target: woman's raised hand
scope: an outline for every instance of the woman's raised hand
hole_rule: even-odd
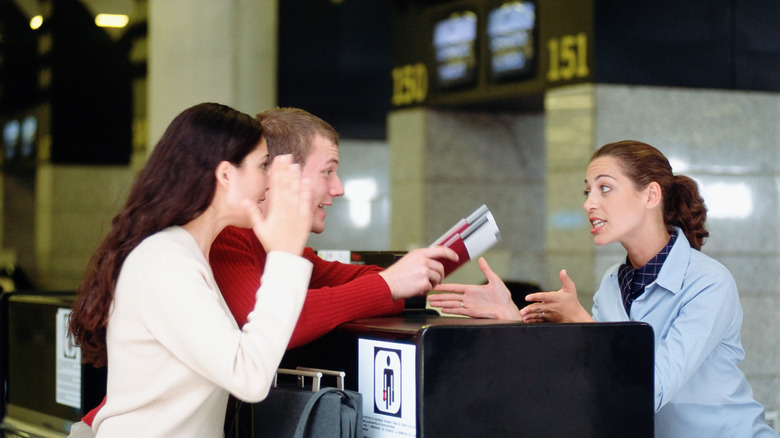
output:
[[[278,250],[300,255],[304,248],[310,234],[314,213],[314,207],[312,203],[312,190],[310,180],[302,177],[301,166],[293,161],[292,155],[278,155],[270,165],[268,173],[269,179],[269,187],[262,212],[256,204],[248,200],[243,201],[249,213],[253,229],[266,251]]]

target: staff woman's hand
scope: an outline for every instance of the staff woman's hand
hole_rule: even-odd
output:
[[[486,318],[516,320],[520,319],[517,307],[512,300],[510,292],[498,275],[494,273],[484,258],[480,257],[478,263],[488,282],[484,285],[450,284],[440,284],[433,290],[449,292],[443,293],[430,294],[428,300],[431,306],[442,308],[442,313],[462,315],[477,318]]]
[[[263,211],[258,207],[257,203],[245,200],[244,205],[248,210],[253,229],[264,248],[268,251],[278,250],[300,255],[304,248],[310,234],[314,215],[314,207],[312,203],[312,191],[310,179],[302,178],[301,165],[294,163],[291,155],[280,155],[275,158],[271,164],[268,173],[270,181]]]
[[[523,321],[527,323],[548,322],[593,322],[592,318],[578,300],[575,285],[565,270],[561,270],[559,276],[562,286],[560,290],[552,292],[539,292],[527,295],[525,300],[535,302],[520,310],[520,315]]]

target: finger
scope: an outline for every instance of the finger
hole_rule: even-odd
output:
[[[529,323],[540,323],[544,322],[542,319],[534,315],[535,316],[531,317],[524,321],[524,322]]]
[[[442,308],[441,307],[440,312],[444,314],[459,315],[466,315],[466,314],[465,310],[460,307],[450,307],[448,308]]]
[[[433,259],[427,259],[425,265],[428,270],[428,276],[431,283],[431,288],[443,281],[445,275],[444,266],[440,261]]]
[[[299,205],[302,213],[309,223],[309,229],[311,226],[310,222],[313,220],[314,206],[312,201],[313,197],[313,184],[311,178],[299,178],[300,183],[301,197]]]
[[[534,315],[538,313],[538,307],[541,303],[533,303],[528,305],[521,309],[520,310],[520,315],[523,320],[527,319],[525,318],[530,318]]]
[[[434,287],[434,291],[438,291],[458,293],[462,294],[466,292],[467,285],[448,283],[441,283]]]
[[[442,246],[434,246],[436,247],[425,248],[425,253],[427,257],[435,259],[440,258],[444,258],[456,262],[460,259],[458,255],[453,249]]]
[[[455,296],[453,297],[447,297],[447,299],[437,299],[435,298],[432,300],[429,299],[430,306],[438,308],[449,309],[464,309],[464,304],[462,296]]]
[[[544,321],[542,316],[542,312],[539,308],[535,308],[529,311],[524,314],[521,311],[521,319],[526,323],[539,323]],[[526,310],[529,308],[525,308],[522,310]]]
[[[443,280],[443,269],[442,272],[437,271],[439,270],[434,269],[429,269],[428,272],[429,287],[432,289]]]
[[[536,318],[536,314],[528,314],[526,315],[522,315],[521,318],[524,323],[535,323],[539,321]]]
[[[462,301],[463,296],[462,294],[448,293],[443,293],[441,294],[437,293],[435,294],[430,294],[428,297],[429,302],[437,302],[441,303],[452,302],[456,302],[458,303]],[[440,307],[445,307],[443,306],[437,306]]]
[[[555,301],[555,294],[558,292],[538,292],[526,295],[525,300],[531,302],[543,302],[547,301],[548,302]]]
[[[294,192],[300,189],[301,172],[300,165],[293,162],[293,158],[291,154],[286,154],[275,157],[268,171],[271,182],[270,190],[275,188],[278,190],[282,188],[288,191]]]
[[[294,163],[292,154],[282,154],[278,155],[273,159],[269,168],[269,173],[275,169],[286,168],[290,166],[290,165]]]
[[[282,196],[272,196],[282,190],[291,191],[297,188],[296,178],[294,176],[296,169],[292,168],[292,155],[281,155],[276,157],[268,168],[269,182],[269,197],[278,199],[269,199],[275,203],[279,204],[288,197]]]
[[[287,161],[292,160],[291,156],[285,156],[284,158],[290,157],[289,160],[285,159],[279,169],[277,176],[291,192],[299,191],[301,187],[301,169],[299,164],[295,163],[287,163]]]
[[[456,302],[445,302],[440,304],[442,305],[432,306],[439,308],[446,309],[451,312],[461,312],[464,310],[464,306],[462,306],[460,301]]]

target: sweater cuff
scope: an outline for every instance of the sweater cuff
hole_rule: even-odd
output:
[[[299,313],[305,299],[312,272],[312,263],[300,256],[282,251],[271,251],[267,255],[261,281],[261,286],[257,292],[255,309],[257,310],[257,303],[268,299],[272,307],[280,304],[280,309],[284,308],[286,303],[292,303],[294,311]]]

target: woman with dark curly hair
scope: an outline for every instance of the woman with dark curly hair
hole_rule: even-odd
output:
[[[170,124],[134,182],[124,207],[114,219],[110,231],[91,259],[71,315],[70,328],[87,362],[108,367],[107,396],[91,427],[98,437],[139,436],[151,437],[194,436],[222,437],[229,392],[243,400],[257,402],[266,396],[302,308],[311,272],[311,263],[301,256],[312,222],[311,188],[290,156],[279,156],[270,164],[261,126],[253,117],[221,104],[203,103],[183,111]],[[208,261],[210,248],[217,235],[228,225],[252,229],[268,252],[265,272],[247,323],[239,328],[218,288]]]
[[[605,145],[595,152],[586,171],[585,207],[596,246],[619,242],[627,252],[626,261],[607,270],[595,295],[592,317],[578,302],[575,285],[563,269],[559,274],[563,288],[558,291],[528,294],[525,299],[533,303],[520,310],[513,304],[509,292],[484,259],[478,261],[489,282],[484,286],[443,284],[435,288],[448,293],[430,295],[429,300],[434,307],[442,307],[444,312],[471,316],[520,320],[531,323],[542,322],[642,321],[653,327],[655,338],[655,434],[659,437],[778,437],[765,421],[763,406],[753,399],[752,391],[738,364],[745,358],[739,335],[743,316],[735,281],[726,267],[699,251],[709,233],[705,228],[706,208],[695,181],[684,175],[674,175],[666,157],[654,147],[637,141],[622,141]]]

